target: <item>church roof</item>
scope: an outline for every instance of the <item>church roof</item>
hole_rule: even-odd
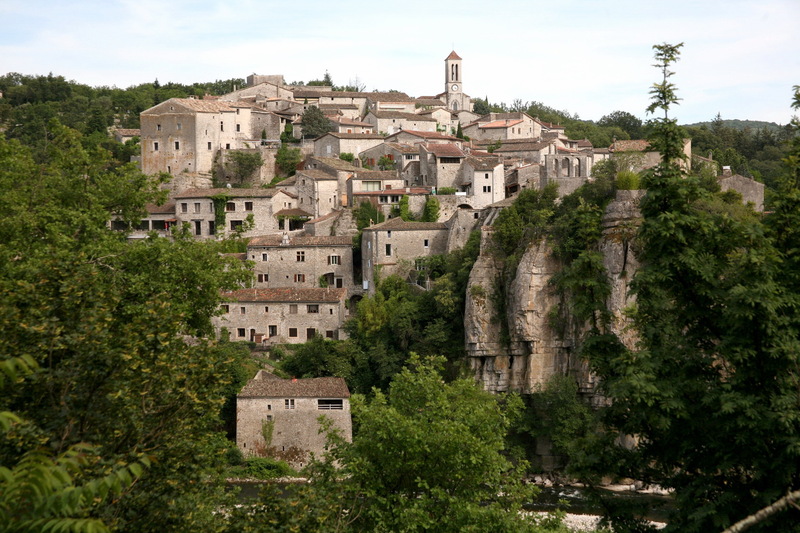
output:
[[[451,51],[451,52],[446,59],[447,60],[459,60],[463,59],[454,51]]]
[[[257,373],[255,377],[246,384],[238,396],[243,397],[297,398],[350,398],[350,393],[343,378],[333,377],[298,379],[282,379],[266,371],[262,370]]]

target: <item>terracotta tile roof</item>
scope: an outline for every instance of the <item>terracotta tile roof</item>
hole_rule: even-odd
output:
[[[297,235],[289,237],[287,246],[293,247],[332,246],[353,246],[352,236],[333,236],[329,235],[323,236]],[[283,235],[266,235],[252,238],[248,243],[248,247],[280,247],[283,241]]]
[[[608,148],[612,151],[647,151],[650,149],[650,145],[648,141],[644,140],[619,140],[621,141],[616,141]]]
[[[239,302],[266,302],[289,303],[337,303],[346,299],[347,288],[248,288],[222,293],[224,301]]]
[[[329,180],[337,180],[337,177],[329,174],[321,170],[315,169],[305,169],[301,170],[298,170],[295,176],[304,176],[316,180],[320,181]]]
[[[366,197],[371,196],[400,195],[426,195],[431,193],[430,188],[420,187],[408,187],[410,188],[402,187],[404,188],[388,189],[384,189],[377,191],[361,191],[352,193],[355,196],[362,196]]]
[[[326,398],[334,399],[351,397],[344,378],[334,377],[299,379],[283,379],[262,370],[244,386],[238,397],[245,398],[249,397],[282,398]]]
[[[478,126],[479,128],[488,129],[501,128],[505,128],[515,126],[523,122],[522,120],[499,120],[491,122]]]
[[[338,104],[335,103],[331,104],[321,104],[318,106],[322,111],[329,110],[338,110],[343,109],[356,110],[360,108],[357,105],[353,104],[348,104],[344,103]]]
[[[383,135],[374,133],[349,133],[329,132],[324,135],[318,138],[317,140],[325,137],[325,135],[333,136],[333,137],[341,139],[382,139],[385,137]]]
[[[275,216],[285,216],[290,217],[294,216],[299,217],[304,217],[311,218],[313,215],[310,213],[298,208],[292,208],[290,209],[283,209],[275,213]]]
[[[467,156],[459,147],[454,144],[425,144],[424,147],[427,151],[438,157],[457,157],[462,158]]]
[[[503,142],[500,147],[496,148],[493,153],[505,153],[525,151],[538,151],[546,148],[553,142],[552,140],[544,141],[534,141],[528,140],[525,142],[519,143]]]
[[[447,60],[460,60],[462,59],[460,56],[459,57],[455,51],[451,51],[451,52],[446,59]]]
[[[467,156],[466,161],[475,171],[479,170],[483,171],[490,170],[494,170],[495,167],[500,164],[498,157],[485,157]]]
[[[418,147],[405,143],[390,142],[386,142],[385,144],[398,151],[402,153],[414,154],[418,154]]]
[[[403,119],[413,121],[432,122],[436,122],[435,118],[427,117],[413,113],[394,111],[369,111],[372,115],[379,119]]]
[[[154,204],[147,204],[146,207],[148,214],[175,214],[175,202],[168,202],[163,205],[159,206]]]
[[[399,217],[395,217],[381,223],[375,224],[363,230],[366,231],[377,231],[381,230],[404,231],[435,230],[446,230],[448,226],[444,223],[434,222],[421,222],[405,221]]]
[[[283,191],[273,188],[209,188],[205,189],[201,188],[194,188],[185,190],[175,196],[175,199],[194,198],[207,198],[224,193],[228,195],[232,198],[249,198],[258,197],[271,198],[277,193]]]
[[[578,140],[577,146],[580,148],[592,148],[593,146],[591,142],[588,139]]]
[[[401,131],[386,137],[387,140],[402,134],[408,134],[414,136],[420,137],[426,139],[432,139],[454,141],[461,141],[456,137],[444,134],[437,132],[427,132],[412,130],[405,129]]]
[[[359,170],[356,174],[355,179],[364,180],[388,180],[399,179],[396,171],[392,170],[385,171],[375,170]]]
[[[367,127],[373,127],[373,125],[369,123],[344,117],[335,117],[330,119],[331,121],[341,125],[345,125]]]
[[[155,109],[160,108],[159,113],[163,110],[166,104],[171,104],[183,107],[192,111],[213,113],[224,112],[235,112],[228,102],[213,100],[204,100],[188,98],[171,98],[143,112],[142,114],[148,114]]]
[[[565,129],[565,127],[561,125],[553,123],[550,123],[542,121],[537,118],[533,119],[544,127],[548,129]]]
[[[422,107],[428,107],[426,106],[435,107],[446,107],[446,104],[441,100],[437,98],[429,97],[422,97],[415,99],[415,105]]]

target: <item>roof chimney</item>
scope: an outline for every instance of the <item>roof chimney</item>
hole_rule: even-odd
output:
[[[723,176],[731,176],[732,174],[731,167],[729,166],[723,166],[722,168],[723,172]]]

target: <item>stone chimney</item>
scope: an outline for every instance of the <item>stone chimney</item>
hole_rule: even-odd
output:
[[[731,167],[729,166],[723,166],[722,169],[723,176],[731,176],[732,174]]]

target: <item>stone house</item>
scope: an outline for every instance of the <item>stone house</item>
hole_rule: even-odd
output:
[[[376,131],[386,133],[390,135],[402,130],[408,129],[414,131],[433,132],[437,132],[437,120],[433,117],[398,111],[369,111],[364,118],[363,121],[372,125]]]
[[[345,288],[352,291],[355,287],[353,276],[353,239],[349,236],[339,236],[323,235],[319,236],[301,235],[288,236],[288,234],[256,237],[250,240],[247,247],[247,258],[254,262],[255,288],[281,288],[285,287],[300,288],[326,287]]]
[[[362,257],[363,289],[373,292],[375,291],[374,282],[377,270],[383,277],[393,274],[404,275],[414,266],[414,259],[447,253],[447,248],[449,231],[446,223],[408,222],[396,217],[364,229],[362,233]]]
[[[532,139],[514,139],[504,141],[501,145],[493,150],[494,154],[501,156],[505,159],[518,158],[525,163],[531,163],[540,164],[544,163],[544,156],[550,154],[556,154],[559,145],[555,139],[542,140]]]
[[[375,132],[375,127],[370,123],[337,115],[329,118],[333,126],[333,131],[340,133],[371,134]]]
[[[396,170],[401,171],[410,163],[414,161],[419,161],[419,151],[417,147],[410,144],[395,142],[384,142],[378,145],[360,152],[359,157],[369,166],[375,167],[381,158],[385,157],[394,162]]]
[[[469,156],[464,159],[461,170],[460,189],[467,193],[467,204],[473,209],[480,209],[505,198],[505,172],[503,166],[498,157],[481,157]]]
[[[248,101],[255,104],[262,105],[265,101],[277,99],[284,100],[292,100],[293,96],[292,91],[286,87],[281,83],[274,83],[279,80],[274,79],[271,81],[263,81],[226,94],[218,98],[222,101],[236,102],[239,101]],[[255,80],[254,76],[249,76],[248,80]]]
[[[463,140],[451,135],[433,131],[425,131],[403,130],[386,137],[384,142],[391,142],[415,145],[422,143],[430,144],[445,143],[453,143],[462,148],[463,146]]]
[[[455,134],[459,123],[457,117],[451,112],[446,109],[440,108],[430,109],[417,110],[418,115],[434,119],[437,123],[436,131],[440,131],[444,133]]]
[[[299,209],[306,211],[314,218],[322,216],[340,207],[341,197],[339,185],[339,181],[336,176],[320,170],[311,169],[298,170],[295,175]]]
[[[397,171],[373,171],[363,170],[354,174],[347,182],[347,196],[354,199],[353,204],[354,208],[359,203],[355,200],[362,193],[371,193],[389,190],[401,190],[404,186],[403,180],[399,177]]]
[[[278,139],[282,130],[281,118],[273,113],[246,103],[217,100],[203,100],[192,98],[172,98],[142,112],[140,116],[142,171],[147,174],[165,172],[173,175],[186,174],[211,174],[218,151],[254,148],[260,146],[263,130],[268,139]]]
[[[717,178],[719,184],[722,191],[734,190],[741,194],[744,203],[753,203],[753,208],[757,211],[762,212],[764,207],[764,192],[765,188],[764,184],[738,174],[732,174],[729,166],[723,167],[723,174]]]
[[[332,422],[332,428],[341,432],[342,437],[349,442],[352,438],[352,424],[349,401],[350,393],[343,378],[330,377],[305,379],[282,379],[262,369],[243,388],[237,396],[236,444],[245,456],[266,455],[285,459],[297,469],[309,463],[311,453],[320,458],[325,451],[325,434],[320,432],[319,416],[324,416]]]
[[[176,195],[174,216],[177,224],[188,224],[193,235],[197,238],[213,238],[217,235],[225,235],[234,231],[245,223],[252,214],[253,228],[243,233],[245,237],[277,233],[283,230],[284,222],[281,217],[293,212],[298,206],[297,195],[287,190],[272,188],[267,189],[261,188],[250,189],[238,188],[214,188],[210,189],[188,189]],[[312,218],[309,212],[302,211],[296,216]],[[218,215],[216,209],[217,204],[225,210]]]
[[[317,157],[337,157],[343,153],[351,153],[356,156],[365,150],[384,143],[384,136],[373,133],[350,133],[330,132],[321,136],[314,140],[314,147],[313,154]]]
[[[620,166],[624,167],[631,171],[636,172],[653,167],[660,163],[661,157],[659,152],[651,150],[649,142],[645,140],[622,140],[616,141],[608,148],[612,159],[616,160]],[[687,158],[685,162],[679,159],[678,164],[684,168],[687,161],[692,161],[691,139],[684,139],[683,151]]]
[[[175,225],[177,221],[175,217],[175,202],[168,202],[162,205],[149,204],[145,206],[147,211],[146,217],[142,219],[138,226],[133,228],[128,228],[122,220],[111,220],[111,229],[122,231],[126,231],[131,230],[127,238],[131,240],[147,238],[151,232],[156,232],[157,236],[166,237],[171,236],[171,228]]]
[[[455,144],[446,144],[431,143],[419,145],[420,161],[420,185],[434,187],[438,190],[444,187],[451,188],[458,186],[457,180],[462,162],[468,156]]]
[[[123,144],[132,139],[141,135],[141,130],[137,128],[135,129],[116,128],[113,130],[113,134],[116,141]]]
[[[505,141],[513,139],[537,139],[542,137],[542,123],[523,112],[512,112],[510,113],[490,113],[467,125],[462,128],[464,134],[474,140],[479,140]]]
[[[346,303],[348,290],[344,288],[246,288],[223,294],[222,314],[211,318],[217,332],[221,337],[223,327],[227,330],[232,340],[253,342],[267,344],[293,344],[304,343],[318,335],[333,339],[340,339],[346,336],[342,327],[347,317]]]

